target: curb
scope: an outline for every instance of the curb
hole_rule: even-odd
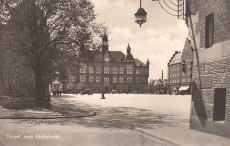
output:
[[[152,138],[150,139],[154,138],[154,139],[159,141],[159,143],[160,143],[164,142],[162,143],[168,145],[173,146],[181,146],[179,144],[172,142],[166,139],[164,139],[162,138],[151,134],[139,129],[140,128],[135,128],[135,130],[150,137]]]
[[[98,115],[94,112],[88,115],[76,116],[62,116],[48,117],[0,117],[0,119],[54,119],[69,118],[76,118],[89,117]]]

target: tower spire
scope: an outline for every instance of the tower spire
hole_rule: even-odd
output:
[[[146,66],[149,66],[150,62],[149,63],[149,59],[147,59]]]
[[[131,49],[129,43],[128,44],[127,51],[127,55],[130,54],[131,54]]]

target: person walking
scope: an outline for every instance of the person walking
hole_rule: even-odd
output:
[[[61,98],[62,91],[59,91],[59,95]]]

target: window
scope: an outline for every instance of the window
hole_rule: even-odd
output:
[[[132,70],[128,69],[127,70],[127,74],[132,74]]]
[[[80,82],[86,82],[86,76],[84,75],[80,75]]]
[[[109,78],[107,77],[105,78],[104,79],[104,83],[109,83]]]
[[[140,70],[138,68],[136,71],[136,74],[140,74]]]
[[[100,83],[101,78],[100,77],[96,77],[96,83]]]
[[[182,72],[182,76],[185,76],[185,74],[186,73]]]
[[[96,74],[100,74],[100,67],[96,67]]]
[[[85,64],[81,64],[80,67],[80,73],[86,73],[86,65]]]
[[[117,77],[113,77],[113,83],[117,83]]]
[[[71,82],[76,82],[76,76],[71,76]]]
[[[93,67],[89,67],[89,73],[92,74],[93,74]]]
[[[225,116],[226,104],[226,88],[216,88],[214,91],[214,107],[213,116],[213,120],[219,121],[221,120],[225,120]]]
[[[117,67],[113,67],[113,74],[117,74]]]
[[[132,74],[133,72],[133,65],[131,64],[127,64],[127,74]]]
[[[119,77],[119,81],[120,83],[124,83],[124,77]]]
[[[207,16],[206,15],[205,26],[205,48],[207,48],[212,47],[212,46],[214,42],[214,15],[213,13],[211,14]]]
[[[119,74],[123,74],[123,68],[121,67],[119,71]]]
[[[139,81],[139,77],[136,77],[136,83],[137,83],[141,82]]]
[[[127,83],[132,83],[132,77],[127,77]]]
[[[89,82],[93,83],[92,82],[94,81],[94,77],[93,76],[89,76]]]
[[[104,67],[104,74],[109,74],[109,67]]]

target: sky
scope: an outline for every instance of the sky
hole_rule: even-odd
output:
[[[159,2],[154,2],[151,0],[142,0],[142,8],[144,8],[147,13],[147,22],[143,24],[141,28],[135,21],[134,15],[137,11],[140,6],[140,0],[91,0],[95,7],[95,13],[97,14],[96,21],[99,23],[104,23],[110,27],[109,42],[109,51],[122,51],[125,55],[128,42],[131,48],[131,52],[135,58],[137,58],[145,64],[148,58],[150,62],[149,79],[157,79],[161,78],[162,69],[164,73],[164,79],[168,78],[167,77],[167,64],[175,51],[182,51],[185,43],[186,38],[188,35],[188,30],[184,20],[178,19],[174,16],[172,16],[167,13],[160,7]],[[165,0],[171,7],[176,8],[171,5],[169,0]],[[174,2],[177,0],[172,0],[170,1]],[[162,0],[159,1],[163,2]]]

